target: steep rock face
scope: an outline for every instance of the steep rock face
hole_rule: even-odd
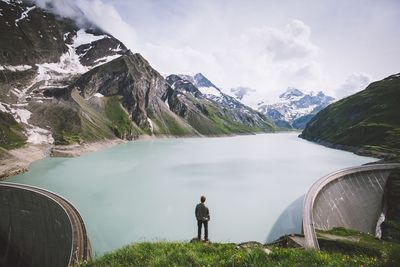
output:
[[[398,114],[400,114],[400,74],[396,74],[377,82],[372,83],[364,90],[330,105],[318,113],[308,124],[302,133],[300,137],[310,140],[322,143],[323,144],[357,152],[357,153],[373,155],[379,157],[392,157],[400,155],[400,120]]]
[[[1,16],[0,17],[0,32],[2,39],[0,49],[0,65],[11,66],[17,66],[30,65],[53,62],[58,62],[61,56],[68,51],[68,45],[73,44],[73,38],[80,29],[72,20],[58,17],[52,14],[47,11],[37,7],[32,3],[28,1],[14,1],[0,1]],[[80,44],[75,45],[79,55],[85,54],[80,60],[86,67],[96,59],[114,55],[118,52],[127,49],[124,45],[110,35],[103,32],[95,26],[88,22],[87,31],[90,35],[99,36],[103,36],[106,38],[98,38],[92,43],[79,40]],[[92,37],[88,35],[86,37]]]
[[[70,23],[62,20],[57,20],[55,15],[50,14],[43,10],[37,8],[32,4],[16,1],[0,1],[1,16],[0,17],[0,33],[2,37],[0,53],[0,65],[27,65],[39,63],[58,61],[61,55],[68,50],[64,42],[64,33],[74,30]]]
[[[263,131],[274,131],[274,126],[263,115],[242,104],[234,98],[222,93],[214,84],[201,74],[196,74],[195,76],[181,75],[171,75],[166,78],[172,88],[166,96],[170,109],[180,116],[186,119],[199,132],[204,134],[245,133]]]
[[[151,67],[149,63],[139,54],[133,54],[129,52],[123,56],[83,74],[70,88],[76,88],[80,93],[84,99],[89,99],[98,94],[105,97],[120,96],[120,102],[135,124],[140,128],[148,132],[167,134],[179,134],[175,131],[177,126],[182,134],[196,134],[193,129],[169,110],[165,103],[161,99],[169,88],[169,86],[161,75]],[[175,127],[170,127],[171,122]]]
[[[279,96],[279,102],[269,105],[262,102],[258,104],[258,110],[264,114],[280,127],[287,128],[303,129],[305,126],[314,115],[322,109],[334,101],[334,98],[326,95],[322,92],[306,94],[295,88],[288,88],[288,90]]]

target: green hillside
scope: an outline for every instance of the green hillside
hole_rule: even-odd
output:
[[[391,158],[400,156],[400,75],[393,75],[385,79],[372,83],[364,90],[330,105],[317,114],[307,125],[301,135],[302,138],[338,148],[353,151],[360,154],[369,155],[383,158]]]
[[[10,149],[19,147],[25,144],[26,138],[23,133],[23,129],[22,128],[15,120],[12,115],[9,114],[4,112],[0,111],[0,147],[7,149]]]

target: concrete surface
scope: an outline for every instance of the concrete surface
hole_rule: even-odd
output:
[[[312,185],[305,198],[303,208],[303,232],[305,236],[305,247],[319,249],[315,229],[327,230],[336,227],[344,227],[349,229],[353,229],[368,233],[375,234],[376,226],[379,217],[383,209],[383,195],[387,179],[392,169],[396,168],[400,168],[400,164],[374,164],[350,168],[338,171],[322,178]]]
[[[91,258],[91,248],[83,221],[77,210],[65,199],[51,192],[39,188],[23,185],[7,183],[0,183],[0,266],[11,266],[20,267],[24,266],[53,267],[63,267],[70,266],[80,260],[85,260]]]

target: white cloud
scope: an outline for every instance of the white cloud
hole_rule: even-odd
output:
[[[134,28],[123,20],[112,4],[107,4],[100,0],[76,0],[72,1],[64,0],[32,0],[40,7],[46,9],[60,16],[70,18],[76,21],[80,26],[86,26],[89,22],[93,23],[105,31],[111,34],[125,44],[128,48],[133,49],[136,47],[136,32]]]
[[[239,86],[241,87],[232,88],[230,89],[230,93],[231,93],[235,96],[240,100],[244,97],[253,93],[255,93],[255,90],[251,88],[247,87],[243,87]]]
[[[77,6],[73,1],[63,0],[34,0],[32,1],[36,3],[36,5],[44,9],[46,9],[57,15],[64,17],[70,18],[79,23],[77,24],[83,25],[88,23],[87,19],[85,17],[83,12]]]
[[[341,98],[351,95],[366,88],[367,86],[371,81],[371,80],[367,75],[363,74],[353,74],[348,77],[347,78],[344,83],[339,86],[335,91],[336,97],[340,99]]]
[[[137,38],[135,29],[130,25],[125,22],[117,11],[112,4],[107,4],[100,0],[77,0],[76,3],[78,7],[82,10],[87,18],[105,31],[111,34],[115,37],[121,41],[129,48],[133,50],[137,47],[136,40]]]
[[[252,29],[245,38],[248,38],[248,43],[250,43],[258,49],[261,54],[265,54],[275,61],[301,59],[312,57],[316,57],[318,55],[319,49],[311,40],[311,29],[300,20],[293,20],[282,30],[268,27]]]
[[[318,58],[321,49],[311,41],[311,29],[300,20],[293,20],[281,29],[269,27],[253,28],[245,30],[240,34],[234,35],[222,35],[211,44],[197,36],[197,40],[204,42],[204,46],[192,46],[181,43],[164,42],[159,44],[149,43],[139,46],[139,49],[155,68],[164,73],[171,73],[202,72],[219,86],[224,88],[227,93],[230,88],[241,86],[253,88],[257,91],[251,94],[254,103],[271,97],[272,93],[277,95],[289,85],[305,88],[321,85],[324,78]],[[323,89],[319,87],[313,89]]]

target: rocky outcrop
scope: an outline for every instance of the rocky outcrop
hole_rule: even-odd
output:
[[[188,134],[195,134],[196,132],[186,123],[173,114],[162,100],[162,98],[170,88],[168,84],[160,74],[150,66],[150,64],[139,54],[134,54],[128,51],[125,55],[108,63],[91,70],[80,77],[70,88],[76,88],[85,100],[93,97],[97,94],[107,97],[120,96],[120,102],[135,124],[140,128],[150,133],[170,134],[172,135],[177,134],[175,127],[180,127],[182,131]],[[169,126],[174,123],[174,127]]]

